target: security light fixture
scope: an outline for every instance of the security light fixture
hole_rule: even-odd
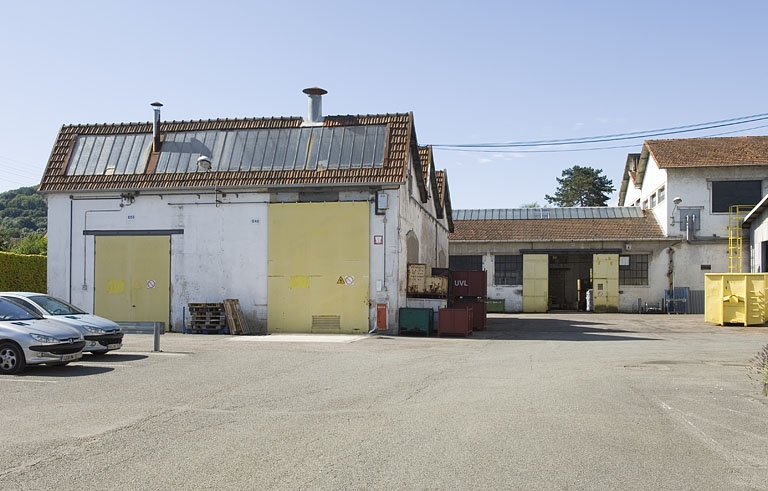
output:
[[[671,216],[671,226],[675,226],[675,213],[678,209],[678,205],[682,202],[682,198],[676,196],[673,200],[674,205]]]
[[[202,155],[197,159],[197,164],[199,168],[204,170],[206,171],[210,171],[212,167],[212,164],[210,158],[206,156]]]

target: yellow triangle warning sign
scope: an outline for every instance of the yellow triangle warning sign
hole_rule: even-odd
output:
[[[337,285],[344,285],[345,283],[343,276],[342,277],[341,275],[337,281]]]

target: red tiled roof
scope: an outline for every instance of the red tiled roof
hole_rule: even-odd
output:
[[[455,232],[449,235],[449,241],[558,241],[623,240],[664,239],[663,231],[651,214],[641,218],[583,219],[537,219],[503,220],[454,220]]]
[[[454,226],[453,213],[447,176],[447,172],[444,170],[434,172],[438,190],[440,207],[444,209],[448,222],[449,232],[454,232],[455,227]]]
[[[699,138],[683,139],[649,140],[644,143],[646,147],[660,168],[681,167],[735,166],[768,165],[768,136],[745,136],[738,137]]]
[[[387,139],[383,166],[370,168],[357,168],[314,170],[221,171],[186,173],[156,173],[149,171],[139,174],[87,175],[66,175],[66,169],[78,135],[119,135],[152,132],[152,123],[101,124],[97,125],[66,125],[61,128],[54,146],[39,188],[42,192],[89,190],[128,190],[207,187],[215,184],[220,187],[267,187],[271,185],[312,184],[404,183],[407,175],[408,155],[416,145],[412,114],[326,116],[324,126],[344,126],[387,125]],[[299,128],[302,122],[301,118],[261,118],[161,122],[160,133],[189,131],[256,129],[279,128]]]

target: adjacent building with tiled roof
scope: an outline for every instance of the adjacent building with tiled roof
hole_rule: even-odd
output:
[[[662,250],[669,242],[654,217],[637,208],[622,207],[616,208],[601,207],[597,208],[574,208],[454,210],[454,232],[450,235],[451,267],[459,269],[484,269],[488,271],[488,294],[490,299],[503,302],[507,312],[539,312],[554,309],[587,310],[587,291],[594,291],[594,311],[638,311],[638,299],[647,298],[650,291],[663,291],[665,284],[653,284],[652,277],[663,277],[664,264]]]
[[[666,310],[687,313],[703,313],[704,275],[709,272],[764,271],[768,268],[768,198],[768,137],[751,137],[650,140],[645,142],[640,153],[628,153],[619,192],[619,207],[476,210],[457,210],[453,213],[454,231],[450,235],[450,265],[460,269],[486,269],[488,273],[488,290],[490,299],[504,300],[507,312],[586,308],[586,290],[592,290],[595,310],[633,312]],[[747,232],[743,232],[744,248],[735,239],[740,221],[751,210],[745,224],[753,229],[750,245]]]
[[[412,113],[329,116],[322,115],[322,88],[305,89],[310,101],[307,117],[252,118],[162,122],[160,104],[155,102],[153,123],[65,125],[60,130],[39,187],[49,202],[49,289],[54,294],[120,322],[162,322],[174,330],[184,329],[186,306],[191,303],[216,303],[228,298],[238,298],[245,318],[263,331],[338,332],[366,332],[372,329],[396,330],[396,311],[405,303],[407,263],[410,259],[436,267],[448,266],[448,234],[452,226],[445,174],[437,174],[431,147],[419,147]]]

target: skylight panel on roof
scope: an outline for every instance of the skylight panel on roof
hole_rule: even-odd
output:
[[[129,134],[127,135],[84,135],[77,138],[67,170],[65,175],[104,175],[108,173],[113,174],[131,174],[142,173],[146,165],[151,138],[151,134]]]
[[[313,127],[270,129],[192,131],[188,132],[169,132],[164,134],[155,173],[198,173],[197,159],[204,155],[210,158],[216,171],[271,171],[366,168],[383,167],[387,125],[367,125],[362,126]],[[148,164],[152,134],[111,135],[84,135],[77,138],[66,175],[142,174]]]

